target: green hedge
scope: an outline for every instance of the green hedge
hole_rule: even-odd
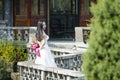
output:
[[[6,80],[10,78],[10,72],[15,71],[17,71],[17,62],[27,60],[28,56],[27,51],[27,49],[21,46],[14,46],[12,42],[11,41],[7,42],[3,39],[2,39],[0,43],[0,80]]]
[[[91,31],[90,38],[88,44],[89,42],[89,48],[85,54],[83,56],[83,71],[85,75],[86,79],[87,80],[120,80],[120,9],[120,0],[97,0],[97,4],[92,4],[91,10],[94,17],[92,18],[90,26],[91,27]]]

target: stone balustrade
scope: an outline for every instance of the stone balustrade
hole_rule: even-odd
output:
[[[77,50],[64,49],[52,48],[51,49],[52,54],[55,56],[55,61],[58,67],[61,68],[68,69],[72,70],[81,71],[82,60],[81,59],[82,54],[85,53],[86,50],[85,49]],[[33,60],[34,62],[35,58],[35,55],[36,57],[35,53],[30,51],[29,53],[29,57],[28,60]]]
[[[58,56],[65,55],[66,54],[70,54],[75,53],[73,54],[79,53],[80,53],[80,54],[85,52],[87,49],[87,48],[82,47],[81,49],[79,46],[79,44],[77,48],[72,47],[74,48],[57,48],[59,47],[55,48],[57,47],[52,47],[50,46],[51,51],[53,55]],[[28,49],[29,53],[28,51],[29,55],[28,60],[34,60],[35,59],[35,55],[34,52],[33,52],[29,50]]]
[[[55,61],[58,67],[59,68],[52,68],[46,67],[39,65],[39,66],[36,64],[34,64],[35,55],[33,52],[28,54],[31,55],[32,57],[33,58],[29,58],[29,60],[24,62],[18,63],[18,64],[20,71],[21,76],[21,80],[28,80],[26,79],[31,80],[84,80],[84,75],[81,73],[79,72],[82,72],[82,67],[81,69],[82,61],[81,59],[82,53],[83,55],[86,50],[85,49],[77,50],[64,49],[58,48],[60,49],[56,48],[51,48],[52,53],[55,55]],[[26,65],[26,66],[24,65],[25,63]],[[34,56],[34,59],[33,57]]]
[[[67,54],[59,56],[57,56],[55,57],[55,61],[58,67],[65,69],[67,69],[77,71],[82,71],[81,64],[82,66],[82,60],[81,59],[82,53],[76,54],[72,53],[74,54]]]
[[[10,40],[14,41],[15,40],[28,42],[29,38],[29,32],[32,31],[30,30],[34,28],[32,27],[0,27],[0,37],[4,37],[8,40]]]
[[[40,65],[35,64],[31,61],[25,61],[23,62],[18,62],[19,69],[20,73],[20,80],[84,80],[84,75],[78,71],[76,71],[65,69],[59,68],[47,67]]]

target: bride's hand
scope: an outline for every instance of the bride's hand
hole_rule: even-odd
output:
[[[41,48],[36,48],[36,51],[39,51],[40,49]]]

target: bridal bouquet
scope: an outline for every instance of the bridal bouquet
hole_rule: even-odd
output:
[[[36,55],[40,57],[40,50],[38,49],[36,49],[40,47],[39,44],[38,44],[34,42],[33,42],[29,48],[33,51],[34,51]]]

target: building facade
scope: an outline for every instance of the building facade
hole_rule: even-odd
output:
[[[95,2],[97,1],[95,0],[0,0],[0,20],[3,20],[7,22],[7,26],[15,27],[19,26],[23,27],[26,26],[30,27],[33,26],[37,26],[38,21],[46,21],[47,25],[47,32],[50,36],[52,38],[74,38],[74,34],[75,32],[74,28],[80,26],[87,26],[91,17],[92,17],[92,14],[90,12],[90,8],[89,10],[92,1]]]

